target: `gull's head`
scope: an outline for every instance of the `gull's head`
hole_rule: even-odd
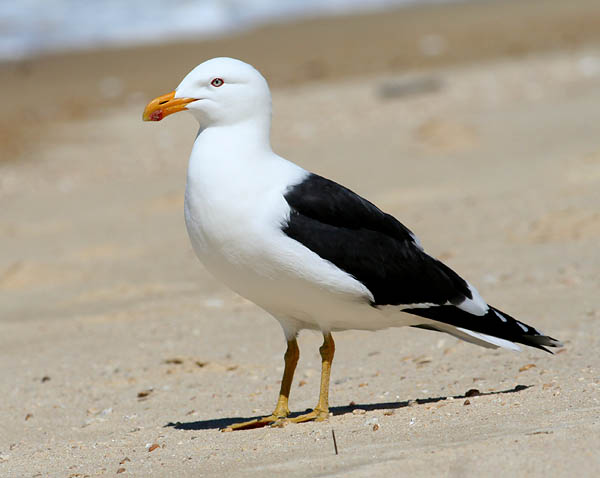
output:
[[[146,107],[143,114],[143,121],[159,121],[171,114],[185,110],[190,111],[196,118],[202,127],[232,124],[257,118],[270,118],[271,110],[271,98],[268,84],[262,75],[252,66],[239,60],[228,58],[213,58],[197,66],[184,78],[174,91],[154,99]]]

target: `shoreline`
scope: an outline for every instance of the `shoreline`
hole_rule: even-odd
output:
[[[575,0],[567,5],[561,0],[532,0],[528,2],[492,0],[484,3],[465,3],[410,6],[383,12],[318,18],[265,26],[217,39],[64,53],[0,64],[0,83],[5,91],[16,92],[3,98],[3,116],[0,120],[0,143],[5,147],[0,162],[28,157],[35,145],[30,139],[30,131],[35,130],[40,134],[62,121],[79,121],[95,117],[111,109],[143,104],[147,99],[171,90],[188,71],[205,59],[216,56],[233,56],[253,64],[267,77],[273,90],[305,83],[330,83],[337,80],[426,71],[478,62],[484,64],[501,58],[514,59],[545,52],[579,50],[586,46],[600,45],[600,11],[595,0]]]
[[[268,76],[272,88],[313,81],[330,81],[343,77],[420,70],[505,57],[521,57],[531,53],[579,48],[586,44],[600,44],[600,9],[594,0],[575,0],[566,4],[561,0],[501,1],[493,0],[485,3],[461,3],[409,6],[383,12],[326,17],[272,24],[211,40],[169,42],[164,44],[120,47],[52,54],[0,64],[0,81],[5,87],[27,90],[19,109],[45,99],[55,105],[86,96],[89,101],[89,86],[96,88],[103,78],[119,78],[119,97],[135,94],[151,95],[173,84],[174,73],[182,77],[193,67],[205,59],[216,56],[233,56],[253,64]],[[6,109],[17,106],[9,99]]]

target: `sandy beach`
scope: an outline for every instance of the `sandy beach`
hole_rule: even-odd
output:
[[[6,94],[0,128],[0,447],[0,477],[34,477],[157,476],[162,477],[261,476],[594,476],[600,468],[600,303],[600,129],[600,10],[593,0],[549,0],[431,7],[272,26],[213,41],[56,55],[0,66],[0,82]],[[274,111],[272,137],[274,150],[304,167],[341,182],[396,216],[419,236],[426,249],[472,282],[489,302],[565,343],[555,356],[531,349],[518,353],[480,348],[441,334],[415,329],[337,333],[330,395],[333,414],[328,421],[222,434],[219,429],[231,423],[272,412],[280,382],[285,344],[278,322],[213,279],[193,256],[183,221],[183,194],[187,161],[196,130],[195,120],[183,113],[156,124],[141,123],[141,113],[147,100],[172,90],[192,66],[214,55],[233,55],[257,65],[272,85]],[[320,335],[304,331],[299,338],[301,356],[289,403],[295,413],[314,407],[318,393]]]

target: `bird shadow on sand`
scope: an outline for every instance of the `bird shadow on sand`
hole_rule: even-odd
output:
[[[367,404],[351,404],[347,406],[342,406],[330,407],[330,411],[335,416],[349,414],[358,408],[366,411],[385,410],[391,410],[403,408],[417,404],[417,405],[434,403],[446,400],[450,398],[457,399],[462,399],[477,396],[485,396],[517,393],[532,387],[532,385],[518,385],[512,388],[500,391],[484,392],[481,393],[475,390],[470,390],[462,395],[422,398],[412,400],[393,402],[387,402]],[[225,428],[233,424],[260,418],[262,416],[256,416],[252,417],[240,417],[220,418],[189,422],[169,422],[163,427],[171,427],[180,430],[191,430],[195,431]],[[292,418],[308,411],[308,410],[300,412],[294,412],[289,416]]]

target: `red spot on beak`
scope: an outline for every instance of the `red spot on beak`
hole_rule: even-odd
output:
[[[151,113],[150,118],[151,121],[158,121],[162,120],[164,116],[163,112],[164,111],[160,109]]]

